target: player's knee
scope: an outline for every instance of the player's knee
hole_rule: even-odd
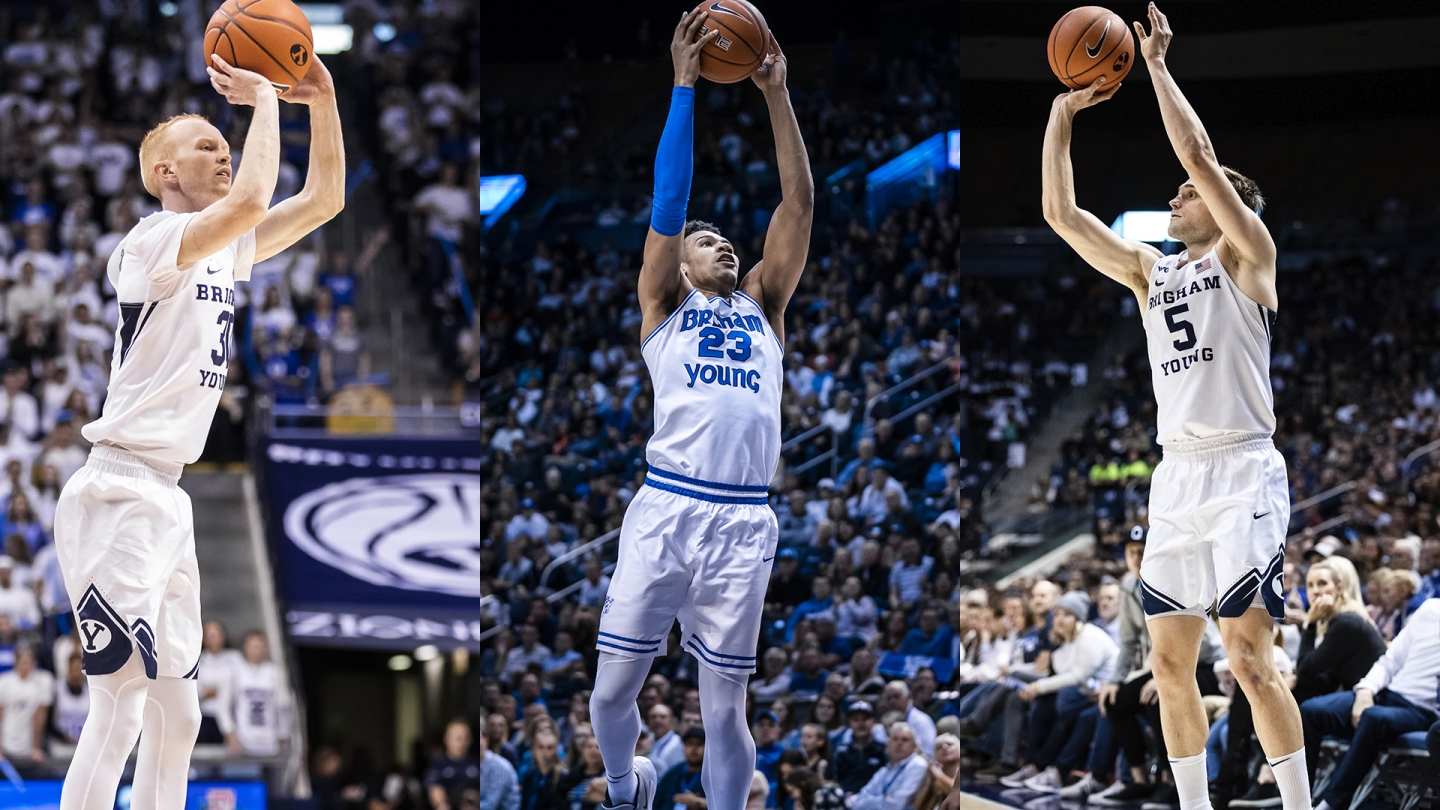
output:
[[[1156,648],[1151,653],[1152,670],[1157,681],[1164,687],[1176,682],[1193,681],[1195,672],[1193,660],[1194,656],[1188,655],[1181,651]]]
[[[1231,671],[1242,688],[1248,691],[1268,684],[1279,676],[1274,664],[1273,654],[1267,645],[1263,650],[1245,640],[1232,646],[1228,653]]]

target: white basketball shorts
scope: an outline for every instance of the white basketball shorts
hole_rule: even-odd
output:
[[[699,481],[652,469],[625,513],[621,531],[618,560],[602,610],[597,645],[599,651],[638,658],[665,655],[673,621],[680,619],[683,647],[705,665],[722,674],[742,676],[756,671],[756,654],[766,592],[778,542],[778,521],[765,496],[766,487],[743,487]]]
[[[1284,540],[1291,514],[1285,461],[1269,437],[1177,450],[1168,447],[1154,472],[1149,499],[1149,527],[1141,569],[1142,601],[1147,618],[1178,614],[1205,616],[1214,606],[1221,618],[1238,618],[1252,607],[1262,608],[1278,619],[1284,616],[1283,583]]]
[[[154,461],[111,446],[97,445],[91,451],[87,463],[68,480],[57,503],[55,522],[56,555],[75,612],[84,669],[90,675],[110,674],[120,669],[135,651],[140,654],[148,677],[196,677],[203,636],[191,498],[177,485],[183,465]]]

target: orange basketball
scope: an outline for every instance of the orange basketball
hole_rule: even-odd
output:
[[[1103,75],[1108,86],[1123,80],[1131,69],[1135,53],[1134,41],[1129,27],[1118,15],[1103,7],[1087,6],[1074,9],[1062,16],[1050,33],[1048,44],[1049,66],[1060,81],[1073,89],[1086,87]]]
[[[697,39],[718,28],[720,32],[718,37],[702,49],[700,56],[700,75],[713,82],[725,84],[740,82],[748,78],[760,67],[769,48],[771,35],[763,17],[755,7],[745,0],[703,0],[696,8],[707,13],[707,17],[697,33]]]
[[[308,70],[313,51],[312,31],[308,19],[292,0],[226,0],[210,19],[205,35],[204,50],[207,65],[214,66],[210,56],[217,53],[228,64],[261,74],[283,92],[301,81]]]

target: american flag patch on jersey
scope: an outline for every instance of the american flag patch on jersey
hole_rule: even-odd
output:
[[[1206,257],[1196,264],[1195,271],[1198,274],[1207,271],[1211,266],[1211,261],[1209,257]]]

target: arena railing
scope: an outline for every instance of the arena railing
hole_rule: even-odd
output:
[[[615,529],[573,549],[562,554],[551,561],[542,571],[539,580],[542,586],[547,582],[550,574],[560,566],[573,559],[583,558],[587,554],[600,549],[614,541],[618,541],[621,530]],[[554,592],[546,597],[548,603],[552,604],[566,597],[580,587],[582,580]],[[608,573],[614,569],[613,563],[607,568],[602,563],[602,573]]]
[[[831,448],[825,452],[787,471],[798,475],[811,469],[826,460],[831,460],[831,478],[837,477],[839,468],[839,435],[830,424],[820,424],[783,443],[780,449],[782,454],[789,450],[799,446],[822,433],[828,431],[832,434],[831,439]]]
[[[433,405],[403,406],[360,411],[335,409],[328,406],[315,404],[274,404],[267,395],[256,404],[258,421],[265,435],[294,438],[312,438],[338,435],[355,436],[401,434],[411,436],[447,437],[479,440],[480,434],[478,408],[464,405],[458,407]]]
[[[1431,455],[1440,449],[1440,440],[1436,440],[1420,447],[1409,453],[1401,464],[1403,488],[1408,491],[1410,483],[1411,472],[1415,463],[1422,458]]]
[[[890,388],[886,389],[867,401],[863,415],[863,436],[868,439],[874,436],[874,428],[873,409],[877,404],[888,399],[891,395],[907,389],[953,365],[953,361],[947,359],[915,374]],[[951,387],[958,392],[958,384]],[[898,421],[899,417],[891,417],[892,421]]]

